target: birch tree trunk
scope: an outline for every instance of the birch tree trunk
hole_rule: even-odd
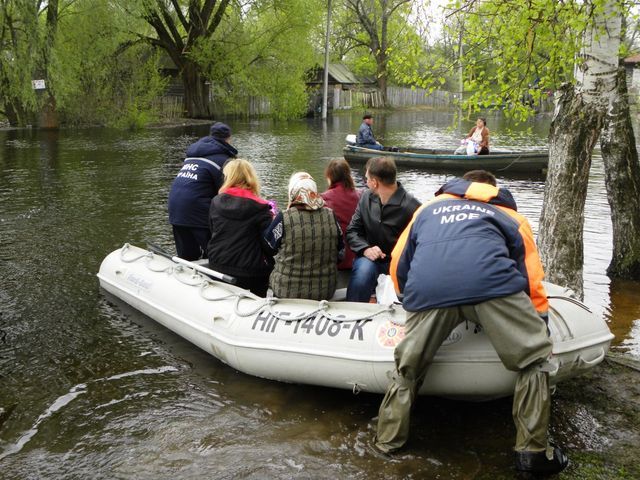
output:
[[[582,95],[576,93],[572,85],[565,84],[557,94],[556,108],[550,131],[549,166],[546,180],[543,207],[541,214],[538,245],[547,280],[557,284],[570,287],[581,299],[583,292],[583,233],[584,213],[592,151],[597,141],[603,122],[604,113],[592,104],[586,104]]]
[[[607,273],[611,277],[640,280],[640,166],[630,114],[626,81],[626,73],[624,68],[618,68],[616,98],[606,116],[601,137],[601,146],[605,169],[605,177],[608,200],[611,208],[613,231],[613,254]]]
[[[548,280],[572,288],[580,299],[583,295],[583,264],[584,260],[583,237],[584,210],[592,150],[596,143],[604,122],[604,117],[612,101],[615,90],[621,29],[621,16],[618,1],[610,0],[596,14],[591,27],[586,31],[582,56],[576,66],[575,87],[564,86],[559,93],[550,132],[549,165],[540,224],[538,245]]]

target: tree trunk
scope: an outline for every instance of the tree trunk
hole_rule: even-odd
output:
[[[386,107],[387,105],[387,78],[386,55],[383,60],[378,59],[377,66],[377,85],[379,90],[381,94],[383,106]]]
[[[590,28],[586,29],[581,57],[577,60],[575,74],[576,86],[566,85],[560,88],[550,132],[549,166],[545,190],[538,243],[541,256],[549,281],[572,288],[580,299],[583,295],[583,234],[584,210],[592,152],[604,123],[604,118],[612,102],[615,90],[621,29],[621,2],[617,0],[606,0],[602,5],[602,9],[593,9],[594,15]]]
[[[52,92],[51,80],[49,74],[49,66],[51,59],[51,51],[54,45],[57,32],[58,12],[58,0],[49,0],[47,5],[46,26],[46,34],[43,47],[42,70],[42,78],[46,79],[46,83],[47,87],[43,94],[38,123],[39,127],[50,129],[59,127],[59,121],[56,100]]]
[[[617,95],[605,119],[601,140],[602,153],[605,167],[605,176],[608,200],[611,208],[613,231],[613,254],[607,273],[611,277],[640,280],[640,168],[629,108],[625,68],[619,68],[617,78]]]
[[[572,85],[566,84],[560,89],[549,138],[549,165],[545,187],[544,201],[540,221],[538,244],[547,279],[551,282],[570,287],[581,299],[583,294],[583,233],[584,211],[592,151],[597,141],[603,120],[603,112],[592,105],[585,104],[581,96],[575,93]]]
[[[19,99],[14,97],[7,100],[4,106],[4,112],[11,127],[24,127],[33,124],[34,118],[31,114],[24,109]]]
[[[188,118],[211,118],[212,114],[209,103],[209,89],[197,65],[190,60],[186,60],[182,72],[182,77],[184,88],[184,107]]]

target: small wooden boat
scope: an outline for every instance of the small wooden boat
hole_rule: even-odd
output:
[[[388,156],[393,157],[397,165],[449,171],[465,171],[477,169],[487,170],[495,174],[506,173],[524,173],[541,175],[546,173],[549,157],[548,151],[525,151],[521,152],[505,151],[493,151],[488,155],[457,155],[450,151],[434,149],[408,148],[399,148],[398,151],[375,150],[348,144],[343,149],[344,158],[350,163],[366,163],[371,157]]]
[[[199,265],[187,266],[189,262],[173,260],[146,250],[126,244],[103,259],[98,275],[101,287],[105,290],[235,369],[251,375],[291,383],[300,383],[380,393],[386,391],[389,381],[386,373],[394,369],[394,349],[404,338],[405,312],[400,305],[381,305],[340,301],[341,292],[329,302],[294,299],[260,298],[243,289],[214,280],[198,272]],[[517,374],[505,369],[485,333],[477,325],[461,323],[440,347],[419,393],[475,400],[512,396]],[[553,343],[553,355],[547,367],[552,385],[592,368],[603,360],[613,337],[606,323],[573,298],[568,290],[548,283],[547,290],[550,299],[549,326]]]

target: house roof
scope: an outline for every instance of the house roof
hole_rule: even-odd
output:
[[[329,66],[329,75],[335,79],[337,83],[346,84],[355,84],[360,83],[356,77],[344,64],[336,63],[330,63]]]
[[[331,63],[328,68],[329,78],[329,84],[357,84],[361,82],[344,64],[336,63]],[[313,69],[313,78],[307,83],[312,84],[320,84],[323,80],[323,67],[319,65]]]
[[[635,54],[627,57],[624,59],[624,63],[627,64],[633,64],[640,63],[640,52],[639,54]]]

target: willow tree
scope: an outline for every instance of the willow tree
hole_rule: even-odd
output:
[[[216,105],[231,113],[246,114],[248,99],[256,96],[269,101],[271,117],[281,119],[298,117],[306,113],[308,105],[308,96],[305,83],[308,73],[317,63],[319,56],[314,49],[311,33],[324,17],[323,0],[281,0],[249,3],[243,10],[229,9],[224,22],[211,38],[201,40],[192,55],[210,83],[211,93]]]
[[[204,74],[201,67],[194,58],[198,43],[211,38],[222,23],[231,0],[142,0],[138,11],[133,5],[131,9],[143,17],[154,30],[155,35],[139,34],[142,38],[166,52],[180,72],[184,89],[184,106],[187,116],[193,118],[210,117],[208,94],[208,80]]]
[[[609,274],[638,279],[640,260],[640,246],[637,241],[640,225],[637,203],[628,198],[638,198],[639,182],[635,142],[629,141],[630,121],[625,137],[611,133],[625,122],[620,122],[621,115],[629,115],[627,110],[614,107],[620,98],[617,73],[621,30],[621,17],[627,13],[625,2],[612,0],[571,1],[535,0],[531,1],[467,2],[464,7],[452,7],[456,15],[465,15],[466,46],[463,58],[465,73],[465,89],[473,93],[466,98],[467,105],[509,104],[508,113],[524,119],[531,111],[529,105],[521,101],[524,93],[537,100],[548,90],[556,91],[556,104],[549,136],[550,158],[538,242],[548,278],[557,283],[570,286],[581,296],[583,288],[583,233],[584,211],[592,152],[607,122],[612,132],[602,136],[607,185],[614,226],[614,245],[623,245],[614,254]],[[613,161],[613,152],[619,152],[618,160]]]
[[[62,8],[58,21],[58,29],[49,67],[50,77],[55,80],[51,89],[55,96],[57,109],[61,121],[66,124],[96,124],[130,128],[141,127],[156,119],[155,103],[166,87],[166,80],[160,75],[158,51],[146,43],[138,40],[136,34],[150,30],[146,22],[132,15],[116,3],[109,0],[78,0]]]
[[[40,75],[46,73],[46,66],[43,62],[42,16],[46,14],[48,7],[40,8],[41,3],[33,0],[1,0],[0,5],[0,103],[2,107],[2,112],[8,119],[11,125],[22,126],[36,122],[40,103],[38,96],[32,87],[31,81],[35,79],[41,79]],[[52,9],[57,7],[57,3],[53,2]]]

